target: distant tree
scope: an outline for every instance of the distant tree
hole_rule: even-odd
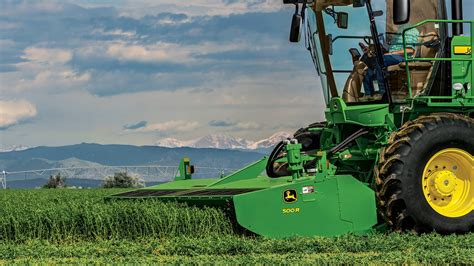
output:
[[[139,188],[143,187],[143,184],[142,184],[137,176],[131,176],[127,174],[129,173],[123,172],[119,172],[114,174],[114,176],[109,176],[104,179],[103,184],[103,188]]]
[[[48,181],[44,186],[43,184],[43,188],[52,189],[61,188],[65,188],[67,187],[66,183],[66,179],[63,177],[61,177],[60,173],[58,173],[54,176],[50,176]]]

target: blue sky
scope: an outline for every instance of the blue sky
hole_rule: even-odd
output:
[[[149,145],[164,137],[190,139],[213,133],[220,132],[255,140],[266,137],[277,131],[293,131],[301,126],[322,119],[320,85],[310,59],[302,44],[288,44],[288,34],[292,8],[285,8],[279,1],[269,0],[242,1],[238,0],[201,0],[171,4],[167,1],[126,0],[108,1],[0,0],[0,98],[3,116],[0,120],[0,147],[18,144],[29,145],[60,145],[83,142],[122,143]]]
[[[288,31],[293,8],[283,6],[279,0],[196,0],[190,1],[132,0],[0,0],[0,148],[12,145],[61,145],[86,142],[151,145],[163,137],[190,139],[218,132],[255,140],[267,137],[278,131],[293,132],[300,127],[323,119],[324,99],[310,57],[302,44],[288,44]]]

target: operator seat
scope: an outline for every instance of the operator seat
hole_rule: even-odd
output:
[[[423,93],[425,93],[432,75],[433,69],[433,62],[424,61],[424,62],[419,61],[417,62],[409,62],[408,65],[410,72],[411,85],[413,96],[417,96]],[[388,67],[389,74],[388,79],[391,93],[395,101],[402,101],[408,97],[408,93],[406,69],[406,62],[401,62],[400,64]],[[419,39],[419,45],[415,52],[415,58],[435,58],[439,50],[439,35],[435,32],[430,32],[426,34],[421,33]]]
[[[363,96],[361,89],[363,82],[364,77],[367,72],[368,66],[363,62],[358,60],[354,62],[354,65],[352,73],[349,76],[345,84],[342,97],[344,102],[348,103],[359,102],[359,98]]]

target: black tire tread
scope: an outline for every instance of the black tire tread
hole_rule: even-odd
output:
[[[401,186],[402,180],[401,176],[403,171],[403,167],[407,162],[407,155],[412,148],[412,144],[421,138],[426,132],[443,126],[464,123],[466,127],[474,128],[474,119],[463,115],[451,113],[433,113],[433,114],[422,116],[412,121],[405,123],[398,131],[394,132],[390,135],[388,145],[380,150],[379,159],[379,163],[376,170],[374,171],[375,177],[376,195],[379,208],[379,213],[395,231],[413,230],[420,233],[435,230],[422,223],[417,221],[413,214],[409,213],[406,207],[406,200],[403,195]],[[472,230],[472,226],[471,229],[467,228],[466,231]]]

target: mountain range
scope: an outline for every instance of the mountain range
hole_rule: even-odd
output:
[[[14,145],[10,146],[1,148],[0,146],[0,153],[4,152],[19,151],[20,151],[32,148],[33,147],[22,145]]]
[[[274,147],[277,143],[285,139],[289,138],[291,134],[284,132],[279,132],[274,134],[268,138],[256,141],[253,141],[241,138],[234,137],[230,135],[222,134],[213,134],[205,136],[200,138],[189,140],[179,140],[175,138],[167,138],[157,141],[156,145],[162,147],[167,147],[172,148],[181,147],[204,148],[229,149],[248,150],[264,151],[265,152],[270,148]]]
[[[123,170],[120,166],[170,166],[174,169],[183,157],[189,157],[197,169],[196,178],[205,177],[217,177],[222,169],[239,169],[248,164],[261,158],[270,152],[274,145],[284,139],[289,138],[290,134],[283,132],[279,132],[266,139],[256,141],[252,141],[221,134],[215,134],[192,140],[184,141],[169,138],[159,141],[155,146],[105,145],[90,143],[53,147],[40,146],[36,147],[28,147],[21,145],[3,149],[0,153],[0,171],[7,171],[8,186],[14,188],[32,188],[45,183],[46,179],[57,172],[68,171],[63,168],[74,169],[73,177],[68,183],[81,186],[99,186],[104,176],[104,169],[106,169],[106,175],[113,175],[114,172]],[[138,173],[128,168],[131,174],[137,174],[149,182],[163,182],[173,177],[174,172],[162,172],[150,173],[150,169],[140,170],[148,173]],[[36,171],[25,173],[23,172],[39,169],[58,169],[51,171]],[[209,172],[211,168],[218,171]],[[98,169],[102,169],[99,175]]]
[[[230,168],[235,169],[264,156],[264,154],[252,151],[226,150],[222,149],[202,148],[191,148],[185,147],[171,148],[152,146],[112,145],[105,145],[89,143],[80,144],[56,147],[45,147],[41,146],[25,150],[0,153],[0,170],[13,171],[20,171],[53,168],[84,167],[117,166],[136,166],[159,165],[172,166],[178,164],[182,157],[189,157],[194,164],[209,167]]]
[[[71,182],[75,182],[79,179],[97,180],[88,184],[99,184],[104,177],[104,170],[107,176],[112,175],[116,172],[125,170],[121,166],[148,166],[152,168],[140,168],[145,181],[166,181],[173,177],[177,166],[183,157],[189,157],[196,168],[196,178],[205,177],[217,177],[222,169],[238,169],[263,157],[263,153],[252,151],[229,150],[223,149],[178,147],[170,148],[154,146],[106,145],[84,143],[73,145],[54,147],[36,147],[19,151],[4,152],[0,153],[0,172],[7,171],[8,186],[14,188],[33,188],[42,183],[51,175],[68,170],[62,168],[82,168],[75,171],[72,177],[68,177]],[[171,166],[165,174],[155,166]],[[52,171],[31,171],[40,169],[57,169]],[[136,173],[132,168],[128,168],[131,175]]]

